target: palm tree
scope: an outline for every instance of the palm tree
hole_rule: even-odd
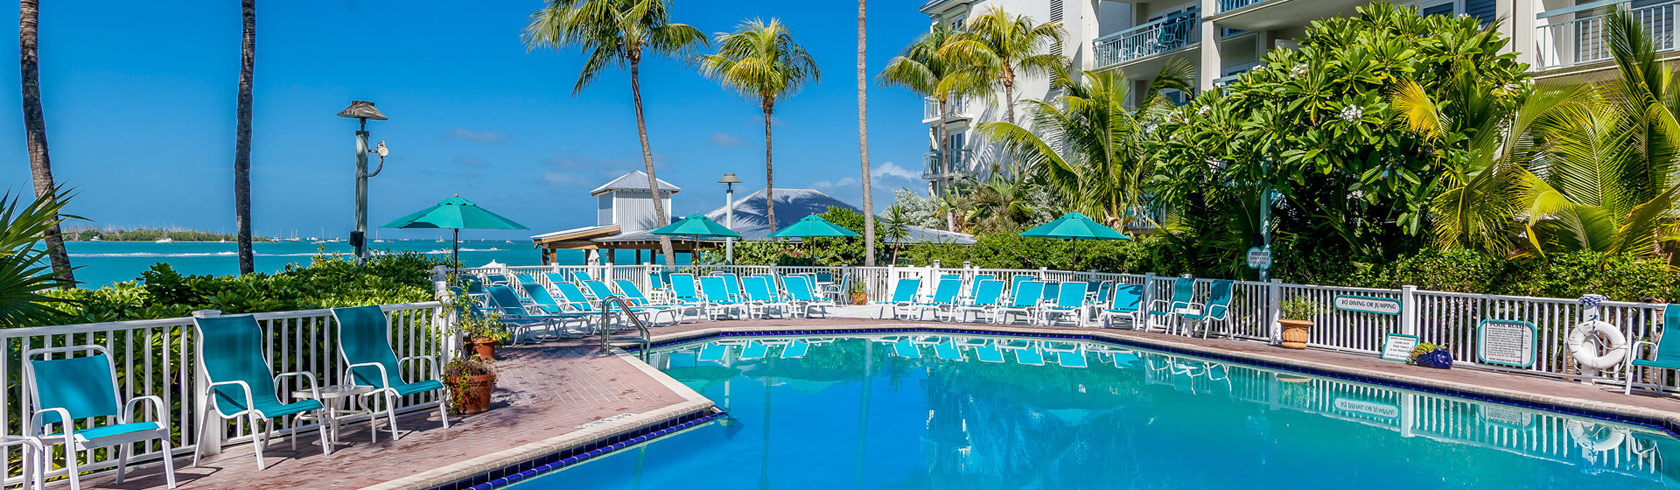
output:
[[[241,66],[236,108],[236,139],[234,165],[237,242],[239,267],[242,275],[254,273],[250,205],[250,161],[252,126],[252,89],[254,74],[255,34],[255,0],[242,0],[243,33]]]
[[[875,266],[875,237],[871,174],[869,155],[867,120],[866,29],[866,0],[858,0],[858,40],[857,63],[858,119],[862,194],[864,211],[865,267]]]
[[[1125,226],[1130,219],[1127,212],[1141,202],[1141,191],[1151,174],[1152,167],[1144,143],[1148,126],[1173,107],[1161,94],[1168,88],[1188,91],[1192,70],[1187,62],[1173,60],[1162,67],[1147,88],[1141,103],[1135,108],[1126,107],[1128,92],[1124,75],[1117,72],[1085,72],[1081,81],[1076,82],[1065,72],[1058,72],[1053,83],[1063,94],[1053,101],[1028,100],[1034,130],[1009,122],[986,122],[979,126],[980,133],[999,143],[1001,151],[1026,164],[1023,174],[1040,179],[1067,198],[1071,208],[1081,210],[1112,226]]]
[[[902,207],[897,205],[888,206],[884,220],[883,238],[893,247],[892,264],[897,264],[899,252],[909,237],[908,227],[909,219]]]
[[[1006,122],[1015,123],[1013,91],[1018,81],[1018,76],[1040,76],[1053,74],[1065,65],[1065,60],[1059,54],[1043,52],[1048,48],[1060,45],[1062,35],[1061,22],[1037,23],[1027,16],[1010,14],[995,5],[981,15],[968,19],[959,39],[941,48],[941,55],[970,66],[993,79],[993,84],[1005,93]]]
[[[808,83],[816,83],[820,77],[817,65],[807,51],[795,42],[788,28],[773,18],[768,24],[757,18],[740,24],[734,33],[717,33],[718,53],[701,57],[700,68],[702,73],[758,102],[762,112],[765,133],[766,189],[765,199],[770,232],[775,232],[777,227],[774,208],[772,144],[772,117],[776,103],[796,93]],[[866,216],[874,211],[866,209]]]
[[[51,169],[39,80],[38,37],[38,0],[20,0],[20,62],[23,116],[35,195],[39,200],[57,192]],[[53,219],[42,235],[51,267],[58,281],[55,285],[64,288],[72,288],[75,284],[71,265],[64,245],[59,220]]]
[[[646,55],[665,55],[686,58],[690,52],[707,43],[704,33],[688,25],[669,22],[669,5],[663,0],[549,0],[548,5],[534,12],[522,36],[528,49],[576,46],[588,56],[572,92],[574,96],[609,67],[627,67],[643,161],[658,226],[669,224],[669,216],[661,198],[645,121],[638,70]],[[660,242],[666,265],[674,265],[674,250],[669,238],[661,235]]]
[[[911,43],[883,69],[878,78],[886,85],[904,87],[919,95],[934,98],[941,119],[935,129],[941,176],[946,188],[952,185],[952,162],[947,133],[950,105],[954,98],[983,94],[990,89],[991,76],[957,62],[945,48],[959,39],[958,31],[940,23]],[[954,230],[956,226],[954,215],[948,214],[947,230]]]
[[[41,294],[52,288],[70,286],[57,274],[47,274],[48,270],[42,263],[53,247],[41,245],[45,238],[66,217],[60,214],[66,202],[60,198],[59,189],[55,188],[32,202],[20,205],[19,198],[8,193],[0,196],[0,328],[7,328],[56,324],[64,319],[63,311],[51,305],[69,301]]]

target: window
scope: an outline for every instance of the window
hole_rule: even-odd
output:
[[[1460,0],[1429,0],[1415,4],[1419,9],[1419,15],[1424,16],[1438,15],[1453,16],[1460,12]]]

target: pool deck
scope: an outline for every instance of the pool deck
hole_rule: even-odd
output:
[[[398,421],[404,438],[394,442],[384,433],[378,443],[369,443],[366,423],[345,426],[335,453],[323,457],[314,434],[301,437],[295,453],[283,439],[272,442],[264,452],[270,468],[257,472],[250,446],[233,446],[196,468],[189,468],[190,455],[176,459],[179,488],[371,488],[386,489],[431,488],[487,469],[501,467],[674,418],[714,410],[709,401],[628,355],[604,355],[591,339],[504,348],[498,351],[500,376],[491,412],[452,421],[450,429],[442,430],[435,411],[412,413]],[[1593,385],[1476,369],[1434,370],[1362,355],[1316,350],[1289,350],[1254,341],[1194,338],[1138,331],[1071,327],[1043,327],[915,322],[851,318],[717,321],[655,327],[655,342],[675,341],[727,332],[757,332],[783,330],[854,330],[907,327],[935,332],[952,330],[1079,335],[1178,352],[1315,371],[1350,374],[1371,381],[1421,387],[1436,391],[1510,399],[1539,405],[1617,414],[1632,420],[1652,419],[1680,427],[1680,398],[1644,394],[1622,395],[1619,386]],[[163,488],[161,472],[152,464],[132,469],[124,485],[114,485],[110,475],[90,479],[90,488]],[[615,419],[586,427],[582,425],[611,417]]]

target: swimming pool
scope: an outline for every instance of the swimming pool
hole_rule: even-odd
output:
[[[519,489],[653,489],[1056,488],[1477,488],[1616,489],[1678,486],[1680,443],[1663,431],[1512,406],[1302,375],[1099,343],[999,337],[890,335],[861,337],[727,338],[657,349],[652,364],[718,404],[729,416],[518,484]]]

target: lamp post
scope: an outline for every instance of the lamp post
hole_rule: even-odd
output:
[[[725,227],[733,229],[733,184],[742,182],[734,173],[725,173],[718,181],[718,183],[726,183]],[[733,245],[734,237],[726,238],[726,263],[733,266]]]
[[[357,265],[365,264],[368,254],[365,237],[367,226],[367,179],[375,176],[382,171],[383,161],[388,152],[383,141],[379,142],[376,149],[369,150],[369,134],[366,130],[366,121],[371,120],[388,120],[371,102],[355,100],[347,107],[336,114],[340,117],[359,119],[359,126],[356,132],[356,154],[355,227],[350,236],[350,243],[354,247],[355,261]],[[376,153],[380,158],[378,167],[371,173],[368,172],[368,153]]]

